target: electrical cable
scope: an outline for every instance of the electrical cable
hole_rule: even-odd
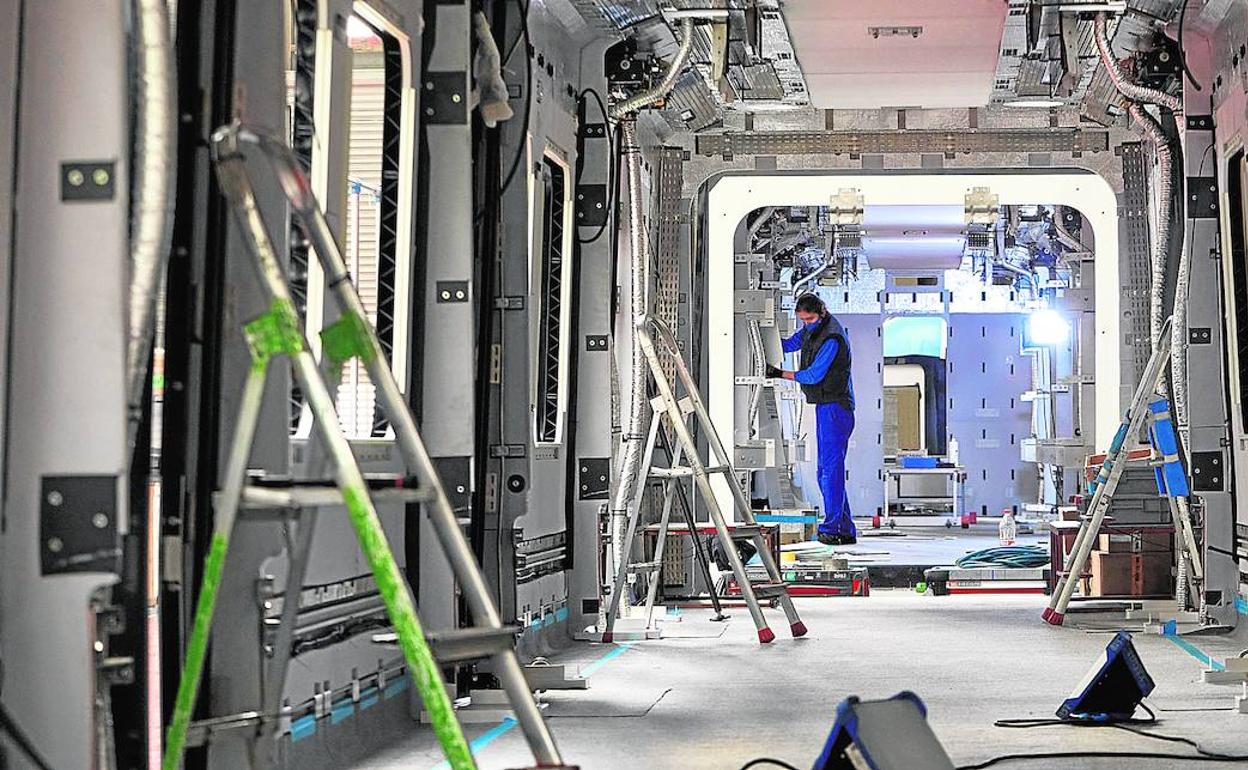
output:
[[[610,120],[605,103],[598,91],[591,87],[587,87],[578,94],[578,101],[583,100],[586,94],[592,95],[597,104],[601,114],[608,144],[607,198],[605,204],[606,217],[596,233],[588,239],[583,239],[578,235],[576,239],[577,243],[584,244],[594,243],[601,238],[612,219],[612,213],[613,202],[618,195],[616,175],[616,165],[614,136],[610,126]],[[575,186],[580,187],[579,174]]]
[[[528,25],[529,1],[525,0],[515,0],[516,4],[520,11],[519,21],[521,29],[520,35],[524,41],[526,50],[525,65],[524,109],[516,152],[510,167],[501,184],[498,193],[500,199],[512,182],[526,153],[527,147],[526,138],[529,127],[531,115],[533,73],[532,68],[532,57],[528,50],[531,46],[531,38]],[[511,58],[509,53],[507,59]]]
[[[964,568],[996,567],[1035,568],[1050,565],[1050,556],[1047,547],[1036,545],[1016,545],[1014,546],[1003,546],[984,549],[967,554],[956,561],[956,566]]]
[[[1184,38],[1185,20],[1188,2],[1183,0],[1179,17],[1177,35],[1177,44],[1179,51],[1179,58],[1182,69],[1187,79],[1198,92],[1203,91],[1202,87],[1196,80],[1189,67],[1184,46]]]
[[[1141,702],[1140,706],[1149,716],[1145,719],[1131,719],[1113,723],[1052,718],[1042,719],[1002,719],[994,722],[994,727],[1018,729],[1049,726],[1100,727],[1117,729],[1147,738],[1186,745],[1197,751],[1196,755],[1187,755],[1141,752],[1112,752],[1104,751],[1039,753],[1001,755],[979,763],[959,766],[956,770],[978,770],[1007,762],[1047,759],[1113,758],[1162,759],[1178,761],[1237,762],[1248,762],[1248,755],[1234,755],[1208,750],[1194,740],[1185,737],[1168,735],[1135,728],[1130,725],[1157,723],[1156,713],[1145,703]]]
[[[0,733],[7,735],[12,741],[38,770],[52,770],[50,764],[46,761],[30,739],[12,717],[4,706],[0,702]]]
[[[795,766],[784,761],[773,758],[762,757],[751,760],[741,767],[740,770],[747,770],[754,767],[765,765],[770,765],[788,770],[799,770]]]

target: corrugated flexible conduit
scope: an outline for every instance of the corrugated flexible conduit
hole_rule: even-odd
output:
[[[634,113],[662,99],[668,92],[688,61],[693,42],[693,18],[682,18],[681,23],[681,39],[679,48],[666,73],[656,86],[614,105],[610,110],[611,119],[620,120],[622,135],[621,148],[627,167],[629,194],[630,267],[631,273],[630,318],[635,322],[649,313],[650,258],[648,234],[644,223],[645,205],[642,187],[641,151]],[[646,364],[639,344],[633,339],[629,367],[630,395],[627,422],[623,432],[623,454],[612,501],[613,570],[627,556],[624,550],[628,545],[621,543],[630,497],[637,484],[643,452],[649,406],[646,397]]]
[[[1143,107],[1141,103],[1153,103],[1177,113],[1182,113],[1182,101],[1177,97],[1130,81],[1110,50],[1107,32],[1107,13],[1097,13],[1094,25],[1094,36],[1100,57],[1110,79],[1120,93],[1129,100],[1128,111],[1143,133],[1151,142],[1157,155],[1159,172],[1158,199],[1161,203],[1156,236],[1154,240],[1150,290],[1150,341],[1153,351],[1157,347],[1163,323],[1167,315],[1164,300],[1170,236],[1173,227],[1174,165],[1174,151],[1161,126]],[[1181,249],[1176,281],[1171,331],[1172,343],[1170,352],[1176,420],[1180,426],[1186,425],[1187,403],[1186,353],[1187,349],[1187,295],[1190,272],[1190,261],[1185,249]]]
[[[128,304],[127,383],[129,447],[134,445],[141,414],[152,341],[156,299],[171,247],[173,210],[173,178],[176,171],[175,68],[171,39],[169,9],[165,0],[137,0],[133,39],[137,65],[134,86],[136,118],[131,236],[131,278]]]

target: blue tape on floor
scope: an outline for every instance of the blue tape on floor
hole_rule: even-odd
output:
[[[408,680],[406,676],[394,681],[387,685],[383,693],[384,697],[388,699],[406,690],[408,686]]]
[[[1165,638],[1169,640],[1198,661],[1209,666],[1212,670],[1219,671],[1226,669],[1224,665],[1214,660],[1206,653],[1187,640],[1177,635],[1166,635]]]
[[[474,756],[484,749],[487,745],[508,732],[516,726],[517,722],[509,716],[496,726],[470,742],[470,749]],[[626,643],[618,645],[582,669],[581,676],[586,677],[604,665],[633,647],[632,643]],[[448,770],[450,764],[444,760],[430,770]]]
[[[1241,596],[1237,596],[1235,599],[1235,607],[1238,614],[1248,616],[1248,600]]]
[[[355,709],[354,703],[349,699],[339,701],[333,705],[330,716],[330,722],[335,725],[353,715]]]
[[[617,646],[583,668],[579,674],[583,677],[588,677],[607,663],[631,649],[634,645],[630,643],[624,643]]]
[[[362,710],[369,708],[375,705],[379,702],[379,695],[378,690],[374,687],[369,687],[361,691],[359,708]]]
[[[293,721],[291,725],[291,738],[292,742],[296,742],[312,736],[316,730],[316,719],[315,715],[307,715]]]
[[[785,523],[816,524],[820,523],[821,518],[814,516],[772,514],[756,514],[754,518],[758,523]]]

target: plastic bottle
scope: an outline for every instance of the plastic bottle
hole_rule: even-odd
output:
[[[1003,546],[1010,546],[1015,544],[1017,537],[1017,523],[1011,509],[1008,508],[1003,511],[1002,519],[999,525],[999,538]]]
[[[959,460],[959,447],[956,437],[951,436],[948,442],[947,453],[947,459],[950,465],[957,467]]]

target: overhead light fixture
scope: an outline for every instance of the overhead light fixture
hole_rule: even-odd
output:
[[[1065,106],[1065,101],[1057,99],[1041,98],[1020,98],[1004,102],[1004,106],[1016,108],[1050,108]]]

